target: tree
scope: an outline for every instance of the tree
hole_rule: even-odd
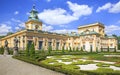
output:
[[[13,32],[9,32],[8,31],[7,36],[13,34]]]
[[[83,48],[81,46],[81,50],[83,53]]]
[[[101,45],[101,52],[103,52],[103,49]]]
[[[30,56],[29,49],[29,45],[27,43],[26,50],[26,56]]]
[[[98,47],[96,47],[96,51],[98,54]]]
[[[117,38],[117,35],[113,34],[111,35]]]
[[[107,51],[109,52],[109,45]]]
[[[52,50],[52,46],[49,46],[48,51],[49,55],[50,54]]]
[[[3,54],[4,52],[4,47],[2,45],[0,49],[0,54]]]
[[[64,45],[62,48],[62,53],[64,53]]]
[[[79,51],[78,47],[77,46],[76,51]]]
[[[32,43],[30,49],[30,57],[33,57],[31,58],[35,57],[35,48],[34,43]]]
[[[116,47],[115,45],[114,52],[116,52]]]
[[[92,47],[91,45],[90,48],[90,52],[93,52]]]
[[[68,51],[72,52],[71,47],[68,47],[71,49]]]
[[[105,34],[105,38],[106,37],[109,35]]]

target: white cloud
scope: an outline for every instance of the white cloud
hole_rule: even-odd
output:
[[[113,13],[120,13],[120,0],[118,3],[112,5],[114,6],[108,10],[110,11],[108,12]]]
[[[51,9],[46,9],[42,12],[38,14],[39,18],[47,24],[54,25],[60,25],[67,24],[73,21],[77,20],[82,16],[90,15],[92,12],[92,8],[88,7],[88,5],[78,5],[77,3],[73,3],[69,1],[67,1],[68,6],[70,10],[71,10],[73,14],[69,14],[68,12],[70,12],[66,10],[61,8]]]
[[[109,13],[120,13],[120,1],[115,4],[107,3],[104,5],[100,7],[99,6],[97,10],[95,11],[98,12],[99,12],[103,10],[108,10]]]
[[[77,30],[71,29],[63,29],[59,30],[53,30],[52,32],[63,34],[74,32],[77,32]]]
[[[20,30],[20,27],[15,27],[16,30]]]
[[[71,22],[75,20],[77,20],[79,19],[75,17],[68,14],[67,15],[67,11],[63,9],[59,8],[57,8],[53,10],[49,9],[43,11],[43,12],[39,14],[39,18],[45,22],[45,23],[53,25],[57,25],[66,24]]]
[[[22,23],[20,22],[22,21],[12,18],[10,19],[14,22]]]
[[[24,22],[20,22],[22,23],[18,24],[18,26],[24,28],[25,27],[25,23]]]
[[[12,30],[11,26],[9,26],[5,24],[0,24],[0,36],[5,35],[9,32],[12,32]]]
[[[30,15],[29,11],[28,13],[27,11],[26,15]]]
[[[51,0],[46,0],[47,2],[51,2]]]
[[[42,26],[42,30],[45,31],[50,31],[54,28],[53,27],[49,25],[43,24]]]
[[[112,4],[111,3],[107,3],[101,7],[97,7],[99,8],[95,11],[97,12],[101,12],[100,11],[108,9],[112,7]]]
[[[15,15],[19,14],[19,11],[15,11],[14,13]]]
[[[108,33],[112,33],[116,31],[116,32],[120,30],[120,26],[114,25],[108,25],[110,26],[105,26],[105,32]]]
[[[73,16],[78,17],[89,15],[92,13],[92,7],[90,7],[87,5],[78,5],[77,3],[73,3],[69,1],[67,1],[67,3],[69,7],[73,12]]]
[[[120,24],[120,20],[116,23]]]

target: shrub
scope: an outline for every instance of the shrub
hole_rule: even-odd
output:
[[[62,53],[65,53],[64,49],[64,45],[62,48]]]
[[[81,46],[81,50],[83,53],[83,48]]]
[[[111,64],[101,63],[97,63],[97,66],[100,67],[109,67],[110,65]]]
[[[4,53],[4,49],[3,45],[0,49],[0,54],[3,54]]]
[[[90,48],[90,52],[93,52],[92,47],[91,45]]]
[[[49,46],[48,51],[49,54],[51,54],[52,48],[52,46]]]
[[[72,62],[73,65],[84,65],[94,63],[93,61],[84,61],[80,60],[76,62]]]
[[[116,52],[116,47],[115,45],[114,52]]]
[[[72,62],[72,59],[60,59],[64,62]]]
[[[103,48],[101,46],[101,52],[103,52]]]
[[[29,49],[29,47],[27,43],[26,50],[26,56],[30,56]]]
[[[120,67],[120,63],[115,63],[114,66],[119,67]]]
[[[30,49],[30,57],[33,57],[31,58],[35,57],[35,48],[34,43],[32,43]]]
[[[78,53],[79,50],[77,46],[76,50]]]
[[[110,52],[109,50],[109,46],[108,45],[107,51]]]
[[[96,51],[98,54],[98,47],[96,47]]]
[[[70,50],[68,51],[72,52],[71,46],[70,48],[69,46]]]

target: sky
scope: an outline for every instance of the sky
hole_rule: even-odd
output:
[[[15,32],[25,27],[25,24],[24,24],[28,19],[29,13],[31,10],[34,3],[36,7],[36,9],[39,13],[38,14],[39,18],[43,23],[43,30],[46,31],[61,33],[64,33],[77,32],[77,29],[79,26],[94,23],[99,22],[105,25],[105,30],[106,34],[110,35],[115,34],[120,36],[120,0],[0,0],[0,36],[5,35],[9,32]]]

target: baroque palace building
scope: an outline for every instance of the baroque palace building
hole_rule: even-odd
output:
[[[9,44],[8,43],[9,48],[13,48],[14,46],[14,41],[13,41],[15,37],[19,40],[18,46],[20,50],[25,50],[27,44],[29,44],[29,45],[33,42],[34,42],[36,51],[37,50],[42,50],[40,49],[48,50],[48,47],[51,46],[52,46],[52,50],[62,50],[63,46],[65,48],[63,49],[69,50],[71,47],[71,49],[75,48],[74,49],[78,48],[80,50],[82,47],[84,51],[90,51],[91,47],[93,51],[97,51],[96,50],[97,47],[99,51],[100,50],[102,49],[100,48],[107,49],[109,46],[110,50],[111,50],[115,48],[117,49],[117,45],[118,43],[116,38],[112,36],[105,36],[105,32],[104,30],[105,28],[103,24],[101,23],[96,23],[80,26],[78,28],[78,33],[73,32],[66,34],[61,34],[55,33],[44,31],[42,31],[42,22],[39,20],[38,15],[38,10],[37,12],[34,5],[31,11],[30,12],[30,16],[29,14],[28,20],[29,21],[25,22],[25,29],[17,32],[13,34],[12,34],[0,39],[0,47],[5,45],[4,44],[5,40],[7,40]]]

